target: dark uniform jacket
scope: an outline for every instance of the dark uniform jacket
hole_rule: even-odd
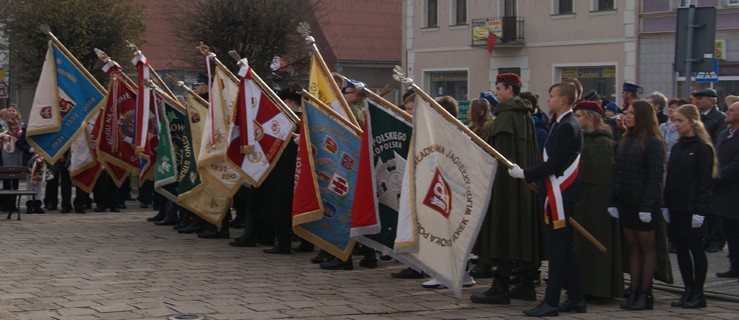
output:
[[[710,211],[712,196],[712,187],[713,149],[694,135],[693,137],[681,137],[673,147],[670,155],[664,192],[664,199],[665,207],[669,209],[671,214],[695,214],[704,215]]]
[[[544,196],[546,188],[543,182],[548,175],[562,176],[564,172],[573,162],[582,151],[583,141],[583,135],[580,126],[575,117],[572,111],[562,114],[560,119],[553,124],[548,138],[545,144],[545,151],[548,155],[548,159],[535,167],[525,169],[524,173],[527,181],[541,181],[539,188],[539,194]],[[562,192],[562,199],[566,202],[577,202],[581,200],[581,193],[582,193],[579,174],[570,186]]]
[[[713,143],[715,144],[717,140],[718,134],[722,132],[726,129],[727,125],[725,121],[725,114],[716,108],[712,108],[707,114],[701,114],[701,120],[710,136]]]
[[[639,152],[633,138],[622,142],[623,146],[616,147],[616,153],[611,196],[609,203],[612,208],[622,205],[638,208],[639,212],[653,212],[660,208],[660,194],[664,168],[664,157],[665,153],[663,143],[656,136],[647,136],[643,151]]]
[[[739,130],[735,132],[732,138],[728,138],[729,127],[717,136],[716,146],[719,168],[719,177],[714,180],[714,196],[715,198],[714,213],[721,216],[733,219],[739,219]]]

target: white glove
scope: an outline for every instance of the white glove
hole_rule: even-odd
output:
[[[524,179],[525,177],[523,169],[522,169],[516,164],[512,164],[514,165],[510,168],[508,170],[509,175],[514,178]]]
[[[642,222],[646,223],[650,223],[652,221],[652,217],[650,212],[639,212],[639,218]]]
[[[692,228],[699,228],[703,225],[704,221],[704,216],[696,214],[693,214],[691,224]]]
[[[665,208],[661,208],[662,215],[665,221],[666,221],[669,225],[670,221],[669,209]]]
[[[607,210],[609,214],[612,218],[617,219],[619,218],[619,212],[617,208],[615,207],[609,207]]]
[[[300,134],[298,133],[294,133],[293,136],[293,141],[297,144],[301,143],[300,142]]]

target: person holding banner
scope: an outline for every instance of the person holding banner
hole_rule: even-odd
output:
[[[550,316],[558,316],[560,312],[586,312],[586,305],[579,268],[572,241],[571,227],[567,220],[573,214],[576,202],[582,199],[582,191],[578,170],[583,142],[583,134],[572,110],[572,104],[576,97],[576,87],[570,83],[561,82],[550,87],[548,101],[550,109],[556,116],[544,149],[543,162],[535,166],[524,169],[515,164],[507,170],[511,177],[531,181],[543,181],[541,191],[546,190],[546,197],[544,201],[549,266],[549,278],[543,301],[535,308],[523,311],[526,315],[539,317]],[[559,302],[562,287],[567,284],[568,298],[561,306]],[[578,102],[577,107],[596,109],[597,104],[591,101]]]
[[[490,290],[471,295],[471,300],[476,303],[499,304],[510,304],[510,298],[536,301],[534,282],[536,267],[543,258],[544,238],[544,228],[535,194],[524,181],[510,178],[503,170],[498,170],[493,183],[491,202],[477,239],[473,252],[478,255],[480,262],[497,267],[494,273],[494,280]],[[521,78],[512,72],[496,76],[496,85],[499,104],[495,109],[495,120],[491,128],[491,134],[486,142],[510,161],[527,167],[540,163],[540,154],[536,139],[534,123],[531,115],[534,109],[529,102],[519,97],[522,84]],[[517,286],[509,289],[513,266],[517,260],[520,268],[521,280]]]

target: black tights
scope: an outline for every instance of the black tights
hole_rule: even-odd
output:
[[[697,291],[702,292],[706,277],[707,271],[707,258],[704,249],[702,240],[699,238],[677,238],[672,240],[676,248],[678,263],[681,274],[685,287],[692,287]]]
[[[653,276],[656,269],[656,242],[655,231],[639,231],[627,228],[623,228],[623,232],[628,244],[629,271],[631,278],[631,285],[632,289],[645,291],[651,289]]]

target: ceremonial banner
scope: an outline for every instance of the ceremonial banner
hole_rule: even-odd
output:
[[[269,174],[293,135],[295,124],[281,111],[252,79],[253,70],[247,66],[242,66],[239,75],[241,79],[235,110],[234,120],[231,126],[230,143],[228,149],[228,158],[236,166],[240,167],[239,172],[252,186],[259,187]]]
[[[85,130],[77,135],[70,148],[70,164],[69,168],[70,178],[76,187],[89,193],[91,192],[102,169],[102,167],[96,156],[94,136],[93,134],[95,127],[95,123],[99,121],[101,113],[98,109],[92,113],[90,118],[85,124]]]
[[[471,250],[488,207],[494,178],[499,163],[452,123],[448,121],[432,108],[417,105],[414,113],[413,124],[413,135],[409,157],[408,173],[406,177],[410,192],[408,196],[411,210],[401,210],[399,220],[413,223],[399,223],[398,228],[412,228],[412,230],[397,231],[413,235],[411,241],[394,243],[396,252],[409,252],[394,255],[395,258],[415,269],[424,271],[451,289],[456,297],[461,297],[462,281]]]
[[[345,120],[331,117],[322,110],[305,100],[303,106],[302,123],[296,170],[296,184],[293,201],[293,231],[301,237],[342,260],[346,260],[351,253],[355,241],[350,239],[350,223],[360,145],[360,138],[354,130],[344,124]]]
[[[104,90],[85,70],[79,67],[79,62],[62,47],[54,41],[50,40],[48,49],[30,113],[27,127],[26,138],[29,144],[50,164],[54,164],[64,153],[78,134],[86,129],[85,123],[90,117],[93,110],[100,109],[105,96]]]
[[[391,252],[395,244],[400,194],[412,132],[412,125],[392,110],[373,101],[368,99],[367,116],[362,141],[359,163],[358,179],[352,213],[351,228],[351,235],[359,242],[385,253]]]
[[[135,149],[139,158],[139,177],[140,181],[151,180],[153,177],[151,173],[152,160],[157,158],[158,133],[155,127],[159,122],[157,108],[158,102],[152,89],[149,87],[147,82],[151,79],[151,70],[147,59],[139,50],[133,58],[132,63],[136,66],[138,74],[138,90],[136,97],[134,140]]]
[[[243,182],[239,167],[230,162],[227,158],[227,152],[229,141],[230,116],[235,102],[238,90],[238,84],[232,81],[221,67],[217,65],[210,93],[210,109],[205,122],[201,139],[200,148],[197,159],[199,171],[204,181],[231,196],[235,194]]]
[[[100,160],[118,167],[115,171],[111,165],[106,165],[106,169],[117,186],[120,187],[125,180],[129,173],[136,173],[139,169],[139,161],[134,144],[135,132],[136,90],[129,85],[123,80],[125,76],[122,72],[122,68],[117,63],[110,61],[104,65],[103,69],[108,75],[110,79],[105,104],[105,108],[101,121],[101,130],[99,130],[97,138],[98,153]]]
[[[187,114],[177,106],[171,103],[166,99],[162,99],[161,104],[161,108],[162,114],[160,122],[160,133],[157,151],[155,178],[154,182],[155,190],[172,201],[177,201],[179,183],[178,182],[179,175],[183,161],[183,136],[187,119]]]
[[[309,77],[309,93],[318,98],[322,102],[330,107],[345,119],[350,119],[344,108],[342,106],[338,99],[337,95],[342,94],[339,92],[334,92],[328,81],[333,81],[333,78],[329,75],[325,74],[320,66],[320,62],[316,54],[314,54],[311,59],[311,65]]]
[[[179,179],[177,203],[214,225],[220,225],[232,203],[232,196],[217,189],[208,187],[203,181],[197,169],[198,167],[196,157],[201,147],[200,138],[203,134],[205,116],[208,112],[208,108],[192,97],[188,97],[187,104],[187,121],[183,137],[182,164]]]

